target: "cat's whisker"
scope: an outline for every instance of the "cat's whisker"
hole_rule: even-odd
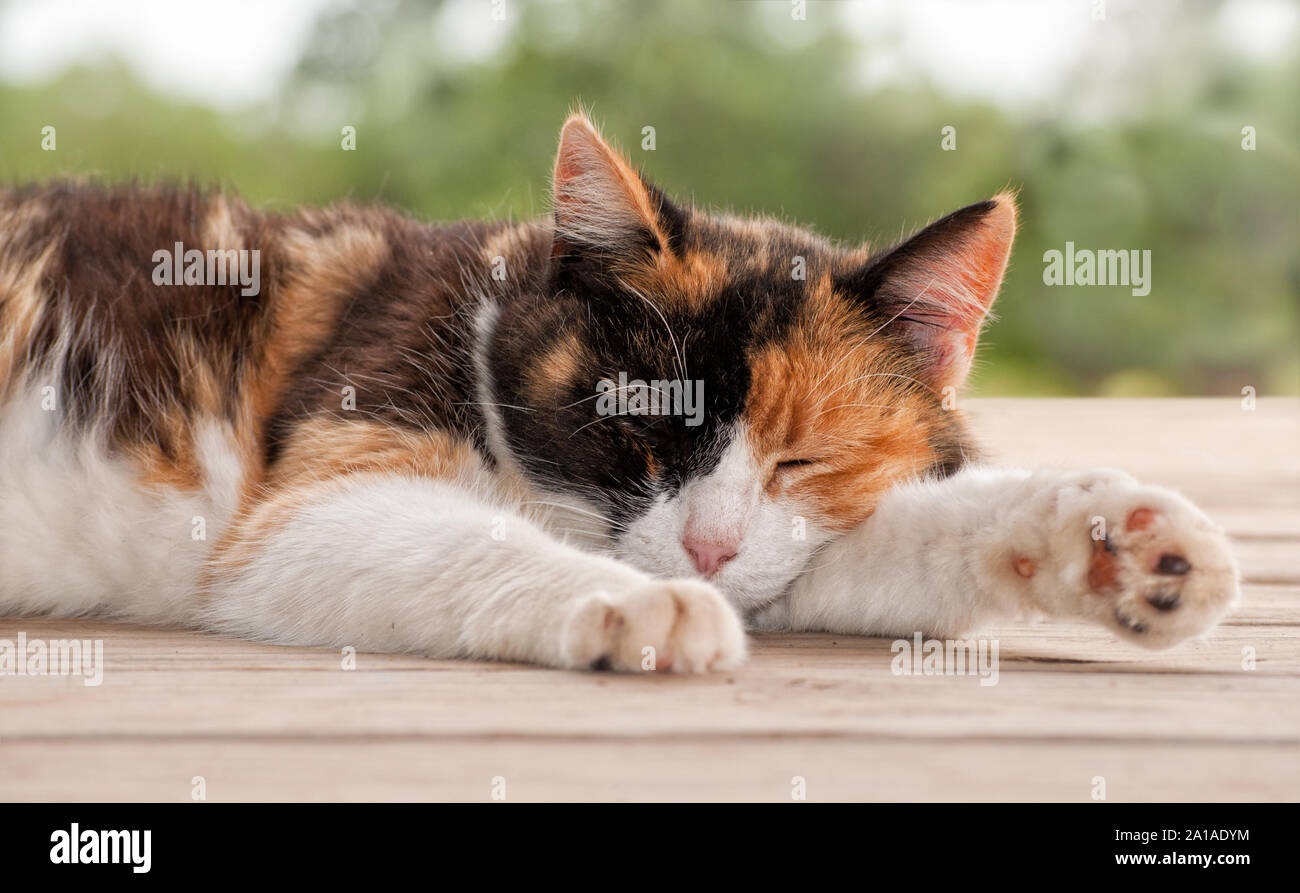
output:
[[[452,405],[463,406],[492,406],[492,407],[513,409],[531,413],[536,411],[529,407],[519,405],[487,401],[458,401]]]
[[[589,400],[596,399],[611,393],[617,393],[623,391],[637,391],[642,388],[636,387],[629,385],[612,389],[605,391],[601,391],[568,404],[560,406],[559,409],[564,409],[571,408]],[[644,390],[652,390],[661,395],[665,394],[662,388],[653,386],[652,382],[646,382]]]
[[[616,415],[609,415],[607,416],[599,416],[594,420],[581,426],[573,431],[568,437],[571,438],[587,428],[600,422],[620,418]]]
[[[807,574],[833,566],[843,561],[845,556],[843,554],[827,557],[826,550],[822,550],[812,556],[801,572],[801,575]]]
[[[578,528],[562,527],[556,528],[552,526],[551,531],[557,533],[565,533],[582,538],[593,537],[618,541],[619,535],[602,533],[594,531],[583,530]]]
[[[919,293],[892,317],[862,339],[860,343],[864,344],[880,332],[896,321],[912,307],[924,297],[935,280],[931,279]],[[851,351],[846,351],[844,355],[828,369],[826,373],[815,383],[810,390],[815,392],[825,380],[847,361],[856,355]]]
[[[922,386],[933,393],[936,392],[933,387],[914,377],[905,375],[900,373],[886,372],[876,372],[863,375],[844,383],[833,390],[822,396],[828,397],[851,385],[864,380],[883,377],[896,378],[912,382]]]
[[[682,381],[689,380],[689,375],[682,352],[672,328],[665,316],[657,305],[638,289],[628,286],[624,283],[630,292],[648,305],[658,316],[668,334],[676,360],[675,372],[677,371]]]
[[[838,410],[850,408],[874,408],[897,409],[897,404],[865,403],[841,403],[823,410],[812,417],[814,419],[819,418],[823,415]]]
[[[520,505],[527,506],[538,505],[552,507],[586,515],[597,519],[607,524],[614,524],[613,520],[600,513],[568,504],[541,500],[530,500],[519,503]]]
[[[934,284],[936,280],[932,278],[921,291],[899,310],[888,320],[867,336],[865,340],[869,339],[896,321],[905,314],[923,298],[929,291],[930,287]]]

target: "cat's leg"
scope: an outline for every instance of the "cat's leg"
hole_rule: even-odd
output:
[[[1143,485],[1121,471],[1031,472],[973,467],[946,479],[906,484],[885,495],[871,518],[819,553],[786,597],[752,620],[757,627],[883,635],[963,635],[992,623],[1029,615],[1086,618],[1106,626],[1121,637],[1146,647],[1163,648],[1209,630],[1239,597],[1238,571],[1224,533],[1184,497],[1164,488]]]
[[[253,506],[214,552],[202,580],[200,625],[225,633],[282,643],[351,646],[359,650],[522,661],[559,667],[696,672],[733,666],[744,660],[746,646],[743,627],[735,611],[713,587],[696,580],[656,580],[618,561],[585,552],[560,542],[521,515],[491,504],[456,484],[409,476],[363,473],[287,488]]]

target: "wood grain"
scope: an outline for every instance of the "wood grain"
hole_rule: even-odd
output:
[[[190,632],[146,629],[99,621],[0,619],[0,637],[102,639],[104,680],[93,688],[78,678],[0,676],[0,798],[7,800],[190,800],[194,776],[204,777],[209,800],[488,800],[499,776],[510,800],[790,800],[793,777],[804,778],[810,800],[1090,800],[1095,777],[1105,777],[1108,800],[1300,800],[1300,400],[1261,400],[1252,412],[1228,399],[1143,401],[969,400],[978,432],[1001,462],[1066,466],[1114,465],[1183,491],[1203,505],[1232,533],[1247,581],[1243,605],[1210,638],[1165,652],[1142,652],[1084,624],[1044,623],[990,630],[999,647],[998,683],[984,686],[976,676],[894,676],[889,641],[820,635],[756,636],[751,662],[735,673],[703,679],[625,677],[365,654],[349,672],[334,651],[263,646]]]

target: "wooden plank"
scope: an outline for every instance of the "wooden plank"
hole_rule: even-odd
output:
[[[1288,484],[1293,508],[1300,477],[1300,398],[1263,398],[1253,411],[1243,411],[1239,398],[1212,398],[1129,400],[1057,399],[968,399],[961,406],[972,418],[977,435],[996,460],[1032,467],[1059,465],[1074,467],[1108,465],[1123,468],[1139,476],[1198,475],[1230,483],[1255,478],[1265,483]]]
[[[1259,584],[1300,584],[1300,541],[1261,539],[1243,539],[1234,537],[1232,541],[1234,552],[1240,568],[1243,582]]]
[[[1247,582],[1242,606],[1207,639],[1164,652],[1145,652],[1082,623],[1040,622],[987,631],[999,646],[998,684],[981,686],[978,676],[896,676],[890,640],[816,635],[756,636],[750,663],[726,676],[694,679],[567,673],[520,666],[362,654],[356,671],[344,671],[337,651],[264,646],[185,631],[144,629],[96,620],[0,619],[0,637],[102,639],[105,667],[102,686],[86,687],[79,678],[0,676],[0,799],[189,799],[193,775],[206,777],[210,799],[489,799],[493,776],[506,776],[509,799],[788,800],[792,775],[808,779],[809,799],[1090,799],[1094,776],[1106,776],[1109,800],[1300,799],[1300,400],[1263,400],[1249,413],[1235,399],[1137,401],[968,401],[979,431],[997,456],[1017,464],[1117,465],[1196,498],[1231,532]]]
[[[961,404],[971,416],[978,436],[993,462],[1030,467],[1119,467],[1146,481],[1179,489],[1216,517],[1220,509],[1259,511],[1251,525],[1263,525],[1266,531],[1300,537],[1300,398],[1263,398],[1253,411],[1243,411],[1239,397],[1213,398],[1132,400],[972,399]]]
[[[1040,739],[1300,742],[1300,651],[1296,626],[1228,626],[1206,642],[1190,642],[1170,652],[1148,652],[1116,641],[1103,630],[1076,624],[1047,623],[991,632],[999,648],[996,685],[982,685],[976,676],[896,675],[891,641],[811,634],[757,636],[750,665],[722,679],[563,673],[536,668],[361,654],[355,671],[343,671],[337,652],[235,643],[184,633],[141,633],[130,628],[82,627],[82,634],[105,639],[103,685],[88,688],[76,677],[7,677],[0,686],[0,740],[130,736],[329,737],[340,735],[448,737],[532,737],[663,734],[725,735],[776,730],[822,735],[1036,738]],[[73,630],[28,625],[28,636],[56,639]],[[1243,648],[1251,649],[1255,670],[1243,669]]]
[[[571,800],[791,802],[792,778],[803,777],[809,801],[991,800],[1091,802],[1097,777],[1104,778],[1107,801],[1294,801],[1300,798],[1300,764],[1295,747],[1242,742],[1231,745],[987,741],[979,740],[867,742],[773,734],[766,737],[697,740],[670,735],[629,740],[313,741],[278,739],[252,741],[81,741],[0,743],[0,799],[191,801],[194,777],[203,777],[209,802],[301,800],[490,801],[495,779],[504,778],[507,802]]]
[[[1226,504],[1219,502],[1208,504],[1202,501],[1202,506],[1239,542],[1250,540],[1265,540],[1273,542],[1280,548],[1288,548],[1294,553],[1300,550],[1300,499],[1291,504],[1275,506]]]
[[[29,618],[0,618],[0,638],[14,639],[21,630],[30,637],[44,639],[85,638],[105,640],[105,658],[110,671],[149,670],[177,671],[248,668],[321,670],[323,660],[332,670],[338,653],[319,649],[271,646],[192,631],[156,629],[100,620]],[[1182,646],[1171,651],[1146,651],[1117,641],[1101,630],[1088,625],[1059,622],[1009,626],[996,631],[1006,638],[1025,637],[1044,642],[1046,647],[1058,647],[1057,638],[1072,640],[1072,645],[1092,649],[1092,655],[1099,663],[1122,655],[1133,661],[1148,660],[1166,662],[1174,669],[1183,651]],[[1249,585],[1244,586],[1242,603],[1225,619],[1223,626],[1244,627],[1263,626],[1288,627],[1282,634],[1288,638],[1294,629],[1300,629],[1300,585]],[[461,662],[386,655],[367,655],[365,665],[414,670],[444,671],[462,666]],[[782,641],[782,635],[756,637],[757,643]],[[881,641],[834,636],[845,643]],[[0,692],[8,677],[0,676]],[[1188,643],[1187,649],[1198,647],[1198,643]],[[790,641],[801,641],[803,637],[790,637]]]

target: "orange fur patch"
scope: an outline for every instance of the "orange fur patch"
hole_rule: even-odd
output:
[[[830,297],[824,284],[820,296],[809,305],[815,315],[797,328],[788,343],[767,348],[751,359],[751,391],[744,419],[749,440],[769,480],[768,492],[793,499],[834,529],[846,530],[870,515],[882,493],[902,479],[924,472],[935,460],[929,444],[936,410],[910,367],[902,366],[881,341],[850,341],[849,309]],[[813,463],[778,472],[778,462],[813,459]]]
[[[727,258],[718,254],[687,249],[684,253],[660,252],[656,255],[653,264],[626,264],[618,268],[619,281],[631,291],[647,296],[658,308],[696,313],[723,288],[730,274]]]
[[[6,396],[11,386],[23,375],[23,357],[44,311],[46,299],[41,289],[41,281],[47,267],[60,248],[58,237],[49,238],[38,252],[23,249],[22,241],[30,228],[38,224],[45,214],[42,207],[37,201],[20,204],[0,204],[0,397]]]
[[[297,426],[284,448],[269,484],[276,485],[353,473],[376,472],[413,475],[437,479],[452,479],[477,472],[481,467],[481,461],[472,443],[450,432],[437,430],[420,432],[366,420],[340,420],[336,418],[319,418],[306,421]]]
[[[263,284],[263,288],[271,287],[270,327],[267,337],[243,374],[247,385],[241,389],[237,423],[238,441],[246,468],[262,468],[261,448],[266,424],[298,364],[330,336],[351,294],[376,274],[389,254],[379,215],[346,208],[302,212],[278,238],[276,247],[284,254],[284,269],[279,280]],[[209,233],[229,238],[238,233],[242,214],[250,213],[241,205],[233,211],[217,208],[209,219]],[[250,487],[260,481],[261,473],[249,477]]]
[[[171,452],[165,452],[158,444],[148,441],[138,441],[126,445],[124,451],[136,464],[139,482],[146,487],[164,487],[193,492],[202,486],[202,474],[191,441],[181,425],[174,425],[173,428],[181,433],[184,439],[172,441],[175,445]]]
[[[564,334],[526,371],[527,387],[537,403],[545,405],[553,402],[579,374],[581,366],[582,345],[576,334],[569,332]]]
[[[280,240],[290,270],[275,299],[272,328],[261,362],[256,387],[251,391],[254,417],[263,418],[269,414],[287,378],[299,361],[330,335],[347,298],[361,285],[374,276],[389,253],[378,219],[371,221],[347,211],[323,211],[304,214],[300,226],[291,226]],[[326,227],[324,234],[316,235],[306,227]]]

